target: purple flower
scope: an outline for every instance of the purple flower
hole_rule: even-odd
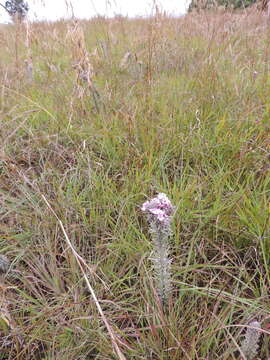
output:
[[[174,208],[171,203],[167,196],[163,193],[159,193],[156,197],[150,200],[145,202],[142,207],[141,210],[149,214],[153,219],[157,219],[160,223],[168,223],[173,212]]]
[[[152,258],[156,275],[157,292],[163,307],[168,301],[168,297],[172,288],[171,281],[171,271],[170,273],[171,260],[169,257],[169,244],[168,239],[172,232],[171,229],[171,223],[172,215],[175,209],[168,198],[165,193],[159,193],[156,197],[146,202],[142,205],[141,210],[146,213],[149,224],[149,231],[153,241],[154,249]]]

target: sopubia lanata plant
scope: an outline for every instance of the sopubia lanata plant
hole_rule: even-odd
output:
[[[147,217],[154,246],[154,255],[152,259],[154,264],[156,279],[157,292],[161,302],[162,306],[166,305],[168,303],[168,299],[172,289],[171,280],[171,260],[169,257],[169,244],[168,239],[172,232],[171,225],[172,216],[174,212],[174,208],[166,195],[160,192],[156,197],[144,203],[141,210],[147,214]]]
[[[254,360],[255,358],[258,354],[259,344],[258,344],[262,333],[261,330],[261,325],[258,321],[254,321],[248,324],[250,328],[247,328],[244,340],[241,345],[241,350],[247,360]]]

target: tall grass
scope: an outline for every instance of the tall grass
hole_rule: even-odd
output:
[[[239,359],[243,332],[250,321],[260,321],[263,333],[257,355],[262,359],[269,359],[269,266],[270,260],[269,237],[269,123],[269,26],[263,14],[252,9],[234,13],[223,11],[192,13],[177,20],[158,14],[154,18],[129,20],[119,17],[111,20],[98,17],[90,21],[80,22],[84,41],[82,52],[92,66],[91,80],[99,94],[99,109],[90,90],[77,97],[77,77],[74,48],[67,34],[73,24],[63,21],[49,24],[38,23],[20,31],[11,24],[0,28],[1,57],[0,130],[1,137],[0,160],[0,254],[8,257],[10,266],[0,283],[0,359],[118,359],[122,357],[128,359]],[[158,192],[165,192],[177,207],[170,247],[172,286],[173,291],[167,314],[160,308],[152,274],[151,243],[140,205]],[[132,60],[123,67],[120,62],[128,51]],[[82,259],[79,264],[66,239],[63,228],[74,250]],[[85,279],[89,281],[104,317],[100,312]],[[31,59],[32,75],[30,79],[27,65]]]

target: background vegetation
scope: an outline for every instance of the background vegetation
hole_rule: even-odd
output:
[[[11,260],[10,270],[1,278],[0,359],[175,359],[240,359],[239,349],[245,324],[254,319],[262,323],[263,329],[258,357],[263,360],[269,359],[269,268],[270,260],[269,237],[269,132],[270,128],[269,25],[266,16],[251,8],[241,14],[222,11],[193,13],[179,19],[167,18],[158,13],[151,19],[129,20],[121,17],[111,20],[100,18],[78,23],[66,22],[7,25],[0,28],[1,59],[0,128],[1,141],[0,162],[0,253]],[[174,231],[171,241],[173,291],[168,309],[163,311],[158,301],[153,279],[151,255],[152,247],[146,220],[140,209],[141,203],[158,192],[165,192],[177,208],[173,223]],[[102,319],[85,278],[88,278],[103,312]],[[79,266],[62,229],[82,259]],[[112,335],[108,333],[104,320],[110,324]]]
[[[254,4],[254,3],[261,4],[261,6],[266,7],[267,1],[263,0],[191,0],[188,11],[190,12],[191,11],[195,9],[199,10],[200,9],[207,9],[214,8],[220,6],[227,8],[236,9],[242,9],[250,6]]]

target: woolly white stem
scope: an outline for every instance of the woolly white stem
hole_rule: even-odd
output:
[[[169,227],[161,227],[154,221],[150,223],[150,232],[151,232],[154,244],[154,255],[153,259],[156,276],[157,287],[157,291],[163,306],[167,303],[169,295],[171,291],[171,274],[170,269],[171,265],[171,261],[169,258],[169,250],[168,237],[170,233]]]

